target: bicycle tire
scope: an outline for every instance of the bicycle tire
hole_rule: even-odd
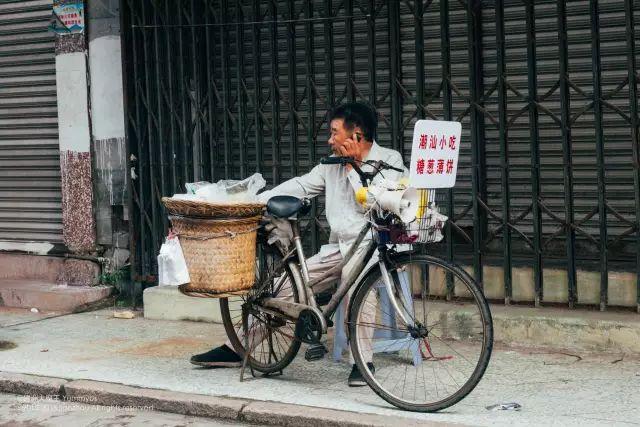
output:
[[[493,328],[491,314],[488,304],[476,282],[468,273],[458,266],[436,257],[425,255],[412,254],[408,255],[397,254],[391,258],[394,265],[407,265],[419,262],[429,266],[433,265],[444,269],[457,277],[460,281],[466,285],[480,313],[483,330],[482,350],[474,370],[465,383],[456,392],[445,398],[434,402],[416,403],[401,399],[384,388],[377,380],[365,363],[358,330],[358,316],[372,287],[379,283],[382,277],[379,269],[373,269],[362,281],[354,293],[354,298],[349,311],[349,328],[351,348],[356,363],[365,380],[377,395],[389,403],[402,409],[417,412],[436,412],[449,407],[459,402],[473,390],[481,379],[488,366],[493,346]],[[405,367],[405,380],[407,375]],[[425,387],[427,383],[425,379]]]

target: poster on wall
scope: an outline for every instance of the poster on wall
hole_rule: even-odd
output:
[[[70,2],[55,2],[53,8],[53,15],[54,19],[50,28],[54,31],[61,34],[66,34],[83,33],[85,25],[84,20],[84,3],[81,1],[72,1]]]

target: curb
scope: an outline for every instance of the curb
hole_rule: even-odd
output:
[[[0,372],[0,391],[14,394],[36,396],[58,396],[63,394],[64,386],[68,381],[63,379],[57,378],[18,374]]]
[[[623,312],[606,312],[579,310],[571,311],[553,307],[525,307],[513,305],[508,306],[491,304],[491,313],[493,321],[495,343],[516,348],[547,349],[551,351],[564,351],[586,353],[640,355],[640,317],[637,313]],[[447,320],[456,327],[461,324],[455,318],[461,313],[472,313],[473,307],[469,305],[463,306],[453,306],[441,303],[433,303],[430,315]]]
[[[140,388],[118,384],[86,380],[75,380],[63,385],[65,399],[71,401],[110,406],[125,407],[148,407],[158,411],[203,417],[230,420],[238,420],[242,410],[249,401],[238,399],[232,399],[203,395],[191,394],[154,389]]]
[[[428,426],[432,427],[443,426],[451,427],[462,425],[444,422],[419,420],[405,417],[370,414],[267,401],[258,401],[246,399],[193,394],[157,389],[142,388],[120,384],[87,380],[72,380],[4,372],[0,372],[0,392],[31,396],[94,405],[128,407],[147,407],[151,410],[191,416],[258,424],[298,427],[332,426],[349,427],[374,426]]]
[[[497,307],[493,305],[491,307],[494,324],[494,334],[496,341],[509,346],[531,347],[566,350],[576,352],[622,354],[640,354],[640,316],[634,313],[596,312],[568,312],[564,310],[553,308],[525,308]]]

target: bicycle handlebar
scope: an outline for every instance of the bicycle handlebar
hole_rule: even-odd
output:
[[[350,157],[333,156],[321,159],[320,164],[339,164],[343,165],[350,164],[359,176],[362,184],[364,187],[368,187],[368,181],[370,181],[382,170],[391,170],[399,172],[404,172],[404,170],[399,168],[394,167],[383,161],[382,160],[362,162]],[[363,164],[367,164],[373,167],[375,171],[371,173],[363,172],[357,163]]]

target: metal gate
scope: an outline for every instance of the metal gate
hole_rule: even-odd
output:
[[[440,194],[444,211],[451,219],[444,244],[434,248],[448,258],[470,266],[481,283],[486,265],[503,266],[504,301],[513,301],[513,268],[525,265],[533,266],[536,305],[544,302],[543,268],[553,267],[566,270],[568,306],[577,304],[577,268],[600,270],[600,307],[607,307],[609,271],[640,269],[640,173],[638,167],[638,75],[640,6],[632,0],[550,1],[498,0],[494,1],[260,0],[122,0],[127,89],[128,139],[136,177],[132,183],[134,237],[137,275],[150,279],[155,270],[154,259],[167,224],[159,198],[183,190],[186,181],[238,178],[259,170],[272,185],[308,170],[327,153],[327,110],[345,100],[363,100],[376,107],[380,116],[379,143],[397,149],[409,158],[413,124],[419,117],[462,121],[463,141],[457,188]],[[320,200],[309,223],[314,249],[326,238]]]
[[[28,1],[0,1],[0,241],[25,242],[47,242],[62,245],[61,187],[56,92],[55,58],[54,35],[48,29],[52,7],[52,0],[32,0]]]

